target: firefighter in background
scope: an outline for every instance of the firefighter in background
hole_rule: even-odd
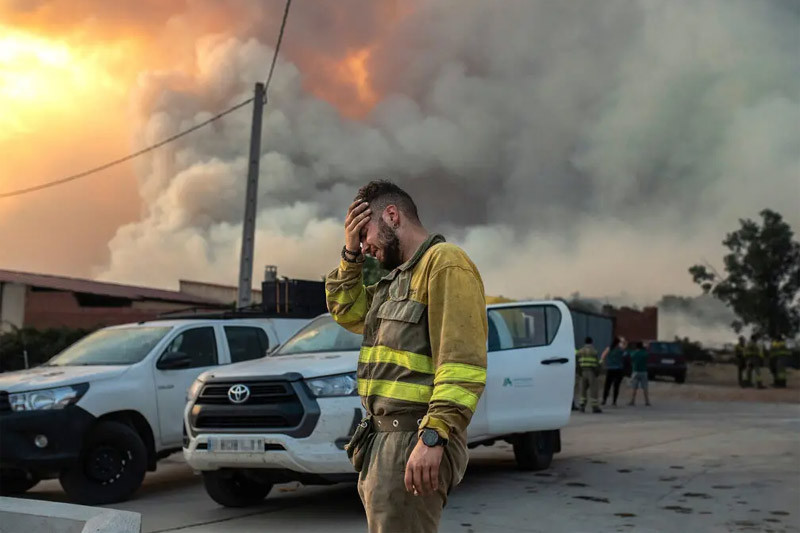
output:
[[[593,345],[593,339],[590,337],[585,337],[585,345],[576,352],[576,357],[580,375],[579,379],[581,396],[579,409],[584,412],[587,404],[588,396],[591,395],[591,405],[593,413],[601,413],[602,411],[599,406],[599,387],[600,363],[597,351]]]
[[[760,389],[765,388],[762,382],[761,369],[763,365],[764,353],[763,348],[758,342],[758,335],[752,334],[750,340],[745,347],[745,356],[747,360],[747,382],[754,384]],[[755,374],[755,380],[752,378]]]
[[[745,355],[746,339],[741,335],[738,340],[738,344],[734,347],[735,360],[737,367],[737,381],[740,387],[749,387],[753,384],[745,379],[745,372],[747,368],[747,360]]]
[[[770,366],[773,377],[773,386],[777,388],[785,388],[787,384],[786,381],[786,369],[787,361],[790,355],[785,339],[779,338],[771,343],[769,352]]]

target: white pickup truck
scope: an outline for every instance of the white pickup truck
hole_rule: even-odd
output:
[[[263,356],[308,323],[309,319],[259,318],[213,318],[160,320],[104,328],[91,334],[69,347],[42,366],[23,371],[0,374],[0,495],[12,495],[27,491],[42,479],[59,477],[63,487],[72,500],[86,504],[104,504],[126,500],[139,487],[147,470],[155,470],[157,460],[180,450],[184,438],[182,421],[187,391],[199,374],[210,369]]]
[[[298,481],[309,484],[325,484],[354,479],[355,473],[343,449],[363,415],[357,391],[355,372],[362,338],[338,326],[328,314],[315,319],[268,357],[203,373],[190,389],[184,418],[188,437],[183,453],[190,467],[202,473],[207,493],[219,504],[234,507],[252,505],[264,499],[276,482]],[[556,300],[489,305],[487,309],[489,326],[487,384],[467,432],[470,447],[490,445],[499,440],[511,442],[519,468],[537,470],[549,467],[553,454],[560,451],[560,429],[569,422],[575,371],[575,347],[571,314],[565,304]]]

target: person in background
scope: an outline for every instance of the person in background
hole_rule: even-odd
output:
[[[745,371],[747,367],[747,363],[745,353],[745,348],[746,342],[744,337],[740,336],[734,350],[735,356],[735,360],[737,367],[737,382],[741,388],[748,387],[752,385],[750,382],[745,379]]]
[[[612,387],[613,385],[613,390],[612,405],[616,407],[619,393],[619,389],[625,373],[624,364],[625,349],[626,345],[624,341],[617,337],[612,340],[612,345],[604,350],[601,359],[601,364],[605,364],[606,370],[606,376],[604,385],[602,405],[605,406]]]
[[[764,353],[763,347],[759,343],[759,338],[757,334],[752,334],[750,340],[745,347],[744,351],[747,362],[747,381],[755,386],[759,389],[765,389],[762,380],[761,369],[763,365]]]
[[[771,367],[773,378],[773,387],[780,388],[785,388],[787,385],[787,377],[786,366],[791,354],[786,342],[781,336],[771,343],[769,351],[770,369]]]
[[[601,413],[602,411],[599,406],[599,384],[600,364],[597,351],[593,345],[593,339],[590,337],[585,337],[585,345],[576,352],[577,363],[580,369],[580,392],[581,390],[580,409],[581,412],[585,411],[587,403],[588,397],[591,397],[592,413]]]
[[[647,370],[648,354],[642,342],[636,342],[636,348],[631,354],[632,371],[633,371],[631,382],[632,390],[632,396],[629,405],[631,406],[635,405],[637,390],[642,388],[646,406],[650,406],[648,391],[648,374]]]

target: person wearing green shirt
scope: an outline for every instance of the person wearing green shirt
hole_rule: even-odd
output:
[[[648,371],[647,373],[648,354],[642,342],[637,342],[635,350],[631,353],[632,375],[631,381],[632,391],[632,396],[629,405],[634,406],[638,389],[642,389],[643,391],[646,406],[650,406],[648,391]]]

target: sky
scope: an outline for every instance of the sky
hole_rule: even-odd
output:
[[[465,248],[481,270],[488,293],[516,297],[583,295],[648,305],[666,294],[698,294],[686,268],[702,260],[721,266],[723,236],[766,207],[779,211],[797,232],[800,221],[800,4],[790,0],[627,0],[552,2],[543,0],[447,1],[294,0],[264,115],[254,278],[270,263],[289,277],[317,279],[337,264],[345,209],[360,185],[374,178],[393,179],[413,194],[426,226]],[[251,96],[254,82],[265,79],[284,7],[281,0],[0,0],[0,193],[60,178],[152,144]],[[43,191],[0,200],[0,268],[85,277],[175,289],[179,278],[236,284],[251,115],[249,106],[160,150],[90,177]]]

